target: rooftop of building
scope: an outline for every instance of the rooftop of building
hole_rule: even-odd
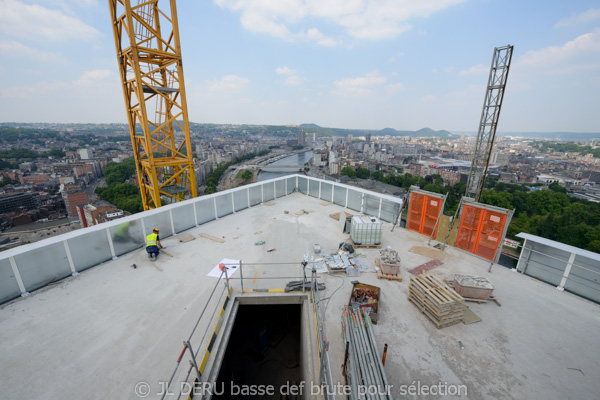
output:
[[[224,258],[243,260],[244,288],[264,289],[284,287],[286,282],[303,277],[300,262],[318,243],[325,253],[333,252],[349,236],[342,232],[341,223],[328,216],[343,211],[357,215],[356,211],[296,192],[222,217],[162,239],[168,253],[151,262],[141,247],[81,273],[37,290],[28,297],[15,300],[0,306],[0,380],[4,398],[38,398],[137,399],[134,389],[138,382],[149,382],[152,395],[160,390],[158,382],[168,380],[180,352],[183,340],[187,339],[217,280],[206,275]],[[382,292],[378,323],[374,328],[378,347],[389,346],[385,369],[396,394],[401,384],[436,385],[440,382],[467,385],[469,398],[596,398],[600,387],[600,360],[595,349],[600,348],[600,306],[496,264],[488,274],[489,262],[452,247],[446,249],[443,264],[430,272],[442,279],[457,273],[485,276],[494,284],[501,307],[493,303],[469,305],[483,321],[469,325],[459,324],[438,330],[408,299],[409,269],[430,261],[429,257],[409,251],[414,246],[427,246],[428,237],[388,224],[383,225],[382,247],[391,246],[402,258],[403,282],[378,280],[374,272],[362,273],[358,278],[324,274],[319,278],[327,287],[320,297],[331,297],[325,319],[334,382],[343,382],[341,371],[344,355],[340,322],[343,306],[348,303],[353,280],[379,286]],[[357,249],[362,264],[373,265],[379,249]],[[101,245],[102,227],[92,227],[89,232],[100,232],[98,238],[87,241],[92,247]],[[240,282],[232,279],[233,297],[256,296],[239,292]],[[64,235],[76,239],[86,229]],[[31,247],[32,256],[49,256]],[[200,323],[199,332],[209,328],[209,321]],[[260,279],[282,275],[285,279]],[[61,238],[47,239],[60,244]],[[150,219],[158,213],[148,212]]]

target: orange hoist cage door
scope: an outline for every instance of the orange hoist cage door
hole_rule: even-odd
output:
[[[463,208],[460,227],[456,242],[456,246],[490,260],[493,260],[501,240],[507,216],[504,214],[470,205],[463,205]]]
[[[442,204],[442,199],[433,196],[429,196],[424,194],[413,192],[411,195],[410,207],[407,224],[407,228],[430,237],[434,229],[437,231],[436,222],[439,215]]]

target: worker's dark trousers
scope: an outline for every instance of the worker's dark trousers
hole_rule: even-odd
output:
[[[154,254],[155,257],[157,257],[159,253],[159,251],[158,246],[148,246],[147,248],[146,246],[146,251],[150,254]]]

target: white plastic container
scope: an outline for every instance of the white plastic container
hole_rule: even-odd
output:
[[[359,216],[353,216],[352,218],[350,235],[354,243],[358,245],[378,245],[381,243],[382,229],[382,223],[377,217]]]

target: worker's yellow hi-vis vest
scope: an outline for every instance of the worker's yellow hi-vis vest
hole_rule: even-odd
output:
[[[155,246],[157,246],[157,241],[158,235],[154,233],[152,233],[146,237],[146,247]]]

